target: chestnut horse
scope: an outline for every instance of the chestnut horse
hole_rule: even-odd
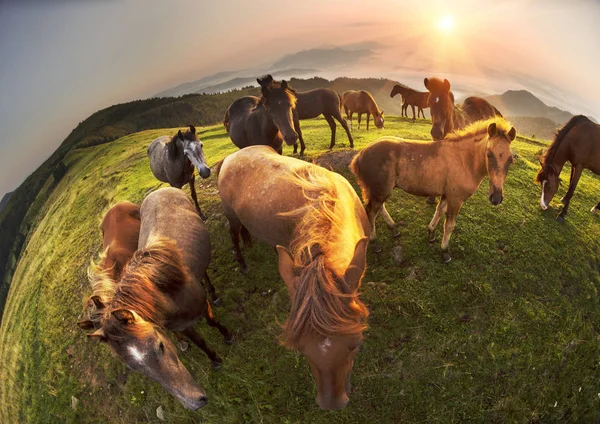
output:
[[[195,188],[194,166],[197,170],[202,178],[208,178],[210,175],[210,170],[206,163],[203,150],[203,143],[197,138],[195,126],[190,125],[189,130],[183,133],[180,130],[174,137],[163,136],[159,137],[152,142],[149,147],[147,153],[150,160],[150,165],[153,175],[160,181],[169,183],[173,187],[180,188],[189,183],[192,198],[194,201],[196,209],[203,220],[207,219],[200,209]]]
[[[565,205],[557,218],[558,222],[563,222],[568,210],[570,202],[582,173],[583,169],[588,169],[596,174],[600,174],[600,125],[596,124],[585,116],[579,115],[571,118],[557,133],[553,142],[543,157],[540,170],[535,180],[542,185],[542,193],[539,207],[545,211],[558,189],[560,174],[565,163],[570,162],[572,167],[568,191],[561,201]],[[591,209],[592,213],[597,213],[600,208],[600,202]]]
[[[207,399],[205,392],[196,384],[190,374],[180,361],[175,346],[164,330],[176,331],[188,337],[207,354],[216,367],[222,361],[206,344],[202,337],[194,329],[194,325],[204,317],[209,325],[217,328],[228,343],[233,339],[230,332],[214,319],[203,288],[200,282],[210,261],[210,241],[208,233],[188,196],[177,188],[162,188],[148,195],[141,206],[141,225],[138,249],[124,270],[119,281],[112,280],[103,270],[98,268],[91,272],[93,293],[90,299],[101,312],[77,324],[84,329],[99,328],[88,336],[108,344],[114,354],[130,368],[155,380],[174,396],[188,409],[195,410],[206,405]]]
[[[298,139],[298,135],[294,129],[294,110],[296,106],[296,95],[288,86],[285,80],[274,86],[272,75],[256,79],[261,87],[261,97],[247,96],[235,100],[226,111],[223,123],[233,143],[240,149],[253,145],[268,145],[281,154],[283,142],[291,146],[295,144]]]
[[[442,140],[428,142],[405,140],[394,137],[385,137],[363,149],[353,160],[350,166],[361,187],[368,217],[372,227],[371,236],[376,250],[381,250],[376,241],[375,220],[380,210],[388,226],[393,231],[395,238],[399,235],[394,222],[384,205],[395,187],[417,196],[441,196],[434,216],[429,225],[429,240],[434,241],[435,230],[442,215],[446,214],[443,239],[441,245],[444,261],[449,262],[451,258],[448,252],[449,240],[456,223],[456,218],[463,204],[478,188],[487,173],[490,182],[489,199],[493,206],[500,204],[503,199],[503,187],[512,159],[510,144],[516,135],[515,129],[502,118],[495,118],[490,120],[478,122],[468,127],[463,131],[452,134]]]
[[[403,85],[395,84],[390,94],[392,98],[397,94],[401,94],[403,103],[402,106],[402,116],[407,116],[407,110],[408,106],[412,106],[413,117],[413,121],[416,121],[420,113],[425,120],[425,117],[423,109],[429,108],[428,102],[430,94],[429,92],[420,92]],[[415,105],[418,109],[416,118],[415,116]]]
[[[256,146],[239,151],[225,158],[218,175],[218,186],[238,261],[244,270],[246,265],[239,246],[240,234],[248,246],[251,241],[251,234],[277,250],[279,272],[288,289],[292,305],[283,333],[285,345],[299,350],[306,358],[312,370],[317,386],[317,404],[324,409],[343,409],[347,403],[350,387],[350,375],[355,357],[362,342],[362,333],[366,326],[368,311],[358,296],[361,278],[366,267],[366,253],[370,227],[365,211],[353,188],[343,176],[295,158],[279,156],[273,149],[263,146]],[[244,184],[248,181],[260,181],[260,184]]]
[[[432,127],[431,134],[434,140],[442,139],[452,132],[464,128],[470,124],[480,120],[485,120],[497,116],[502,117],[502,114],[492,105],[484,99],[477,97],[468,97],[463,103],[461,107],[454,104],[454,95],[450,90],[450,82],[446,79],[442,80],[439,78],[424,78],[424,84],[430,93],[428,102],[432,121]]]
[[[352,116],[355,111],[358,115],[358,129],[360,129],[361,117],[363,113],[367,113],[367,131],[369,128],[369,124],[370,116],[373,115],[374,122],[377,128],[382,129],[384,128],[384,120],[383,111],[380,111],[372,95],[367,91],[363,90],[359,91],[349,90],[341,94],[340,98],[347,117],[350,121],[352,128]]]

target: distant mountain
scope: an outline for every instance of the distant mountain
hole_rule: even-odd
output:
[[[1,201],[0,199],[0,211],[2,210],[14,192],[8,192],[10,193],[6,193],[3,197]]]
[[[510,90],[501,95],[495,95],[486,97],[486,99],[502,112],[503,116],[528,117],[535,117],[546,118],[552,121],[557,125],[561,125],[568,121],[573,115],[569,112],[553,107],[547,105],[531,93],[525,90]]]
[[[370,48],[349,49],[336,47],[335,48],[319,49],[313,49],[301,51],[293,54],[286,55],[272,65],[271,68],[275,69],[295,67],[306,67],[329,68],[341,66],[353,65],[360,60],[371,57],[374,53]]]

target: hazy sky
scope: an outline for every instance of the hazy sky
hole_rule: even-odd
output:
[[[467,0],[463,1],[343,0],[326,1],[216,0],[0,0],[0,196],[13,189],[51,154],[74,127],[96,110],[121,102],[147,97],[178,84],[220,71],[267,66],[285,54],[322,46],[341,46],[368,41],[377,46],[377,55],[363,67],[374,76],[393,76],[406,67],[426,74],[466,75],[483,84],[492,77],[522,86],[545,87],[563,101],[598,117],[600,112],[600,1],[495,1]]]

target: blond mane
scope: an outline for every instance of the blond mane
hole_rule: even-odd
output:
[[[360,334],[366,327],[367,309],[358,296],[358,287],[350,287],[344,279],[344,271],[354,253],[355,241],[350,233],[357,231],[357,223],[349,218],[347,211],[355,205],[348,206],[346,197],[337,190],[334,178],[318,168],[304,168],[295,172],[290,178],[293,184],[302,188],[306,201],[305,206],[284,215],[298,219],[290,246],[290,250],[296,267],[300,269],[299,282],[292,304],[291,312],[283,330],[284,345],[293,346],[310,330],[325,336]],[[339,252],[341,246],[346,251],[349,247],[351,252]]]
[[[461,130],[457,130],[447,135],[443,140],[450,141],[460,141],[482,135],[487,135],[488,128],[490,124],[495,123],[498,131],[498,135],[508,137],[508,134],[512,128],[512,124],[502,117],[496,116],[485,120],[477,121],[469,125]]]

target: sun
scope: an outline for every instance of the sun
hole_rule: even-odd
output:
[[[442,17],[437,21],[437,25],[438,29],[444,32],[451,32],[454,28],[455,24],[454,17],[451,15],[447,15]]]

